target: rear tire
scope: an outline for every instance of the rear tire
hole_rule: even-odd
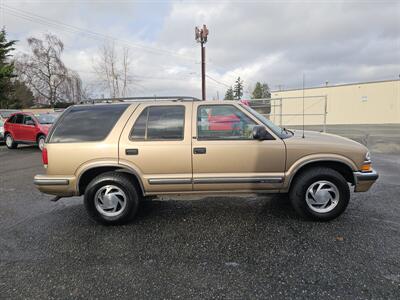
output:
[[[5,142],[8,149],[16,149],[18,145],[19,144],[15,143],[13,138],[11,134],[9,133],[7,133],[5,137]]]
[[[99,223],[109,225],[124,224],[134,219],[139,205],[140,196],[138,189],[126,174],[118,172],[107,172],[96,177],[90,182],[85,191],[84,200],[85,207],[90,218]]]
[[[290,189],[289,195],[292,205],[298,214],[307,219],[310,219],[318,221],[328,221],[336,218],[344,212],[349,202],[350,196],[350,190],[347,182],[341,174],[330,168],[317,167],[305,171],[297,175]]]
[[[39,135],[37,139],[37,143],[38,147],[40,150],[41,151],[43,151],[46,137],[44,136],[46,135]]]

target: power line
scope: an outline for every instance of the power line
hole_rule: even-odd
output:
[[[65,23],[48,18],[35,14],[19,9],[8,6],[4,4],[0,4],[3,9],[8,11],[8,13],[16,17],[22,18],[22,19],[33,22],[48,26],[56,27],[61,30],[71,33],[83,33],[90,37],[95,39],[108,40],[118,42],[123,44],[129,47],[142,49],[155,54],[164,55],[168,55],[196,62],[193,58],[165,49],[153,47],[145,46],[121,39],[108,35],[103,34],[90,30]]]
[[[109,40],[121,43],[131,48],[135,48],[145,50],[154,54],[163,55],[168,55],[187,60],[192,62],[197,63],[197,61],[191,57],[180,54],[180,53],[161,48],[155,47],[151,47],[138,44],[126,40],[115,38],[115,37],[103,34],[87,29],[61,22],[29,12],[6,5],[0,2],[0,5],[3,9],[3,15],[5,10],[7,10],[9,14],[22,19],[32,22],[51,27],[55,27],[59,30],[64,31],[68,33],[83,33],[90,37],[94,39],[103,41],[105,40]],[[214,62],[207,62],[217,67],[226,68],[219,65]],[[234,77],[232,74],[232,78]]]
[[[219,84],[228,88],[230,88],[230,85],[229,85],[218,80],[214,78],[209,75],[206,75],[206,77]]]

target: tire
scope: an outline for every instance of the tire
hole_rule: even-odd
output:
[[[13,138],[11,134],[9,133],[8,132],[5,136],[5,142],[8,149],[16,149],[18,145],[19,144],[15,143]]]
[[[350,196],[350,190],[347,182],[341,174],[334,170],[329,168],[317,167],[315,168],[309,169],[297,175],[289,191],[289,197],[292,205],[298,214],[304,218],[319,221],[328,221],[336,218],[344,212],[349,202]]]
[[[41,134],[41,135],[38,136],[37,141],[38,148],[42,151],[43,151],[45,141],[46,137],[46,136]]]
[[[118,172],[108,172],[100,175],[93,179],[86,188],[84,198],[84,204],[88,214],[91,219],[99,223],[107,225],[114,225],[123,224],[133,220],[138,209],[140,197],[139,190],[132,181],[126,174]]]

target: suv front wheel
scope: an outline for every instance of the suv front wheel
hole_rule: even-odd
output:
[[[349,203],[350,193],[348,183],[342,175],[333,169],[320,167],[322,168],[312,168],[301,173],[296,177],[290,190],[289,196],[293,207],[302,217],[319,221],[328,221],[337,217],[343,213]]]
[[[85,191],[84,202],[87,212],[92,219],[100,223],[109,225],[120,224],[128,222],[134,218],[138,208],[139,202],[139,195],[137,189],[126,174],[118,172],[108,172],[98,176],[90,182]]]

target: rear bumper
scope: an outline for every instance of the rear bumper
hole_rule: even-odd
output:
[[[370,188],[375,182],[378,179],[379,175],[375,170],[370,171],[372,172],[364,172],[366,173],[360,172],[354,172],[355,187],[354,191],[357,192],[364,192],[369,190]]]
[[[40,191],[47,194],[55,195],[65,197],[70,196],[74,196],[76,193],[76,178],[73,176],[69,176],[35,175],[33,182],[38,189]]]

